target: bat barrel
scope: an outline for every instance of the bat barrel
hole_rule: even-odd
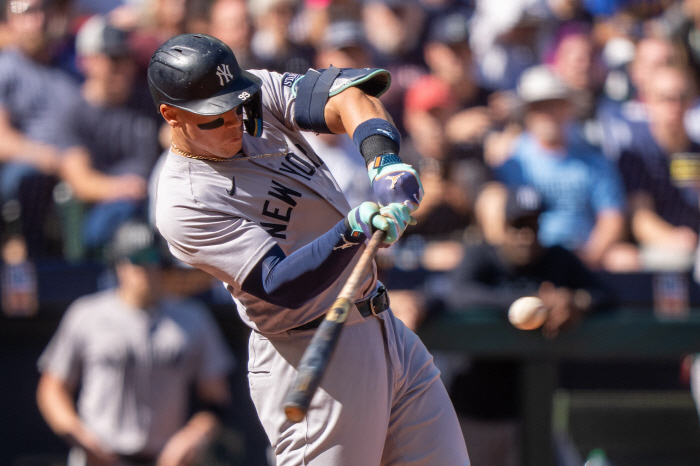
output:
[[[299,422],[305,417],[315,392],[319,385],[339,338],[344,323],[348,315],[355,294],[385,235],[382,230],[375,231],[366,248],[341,291],[338,297],[317,330],[305,351],[299,364],[297,376],[287,392],[282,406],[289,421]]]
[[[338,298],[324,320],[320,324],[300,362],[297,375],[287,394],[283,405],[286,416],[291,422],[300,422],[306,414],[310,405],[315,392],[319,385],[323,374],[335,348],[344,322],[350,309],[351,303],[348,299]]]

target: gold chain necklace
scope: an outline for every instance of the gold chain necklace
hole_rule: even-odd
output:
[[[174,142],[171,141],[171,144],[174,151],[186,157],[199,160],[204,160],[217,162],[236,161],[245,161],[255,159],[268,157],[283,156],[289,153],[289,148],[285,138],[281,138],[284,142],[285,146],[284,152],[280,153],[274,153],[262,154],[254,156],[249,156],[238,158],[225,158],[196,155],[186,152],[176,146]]]

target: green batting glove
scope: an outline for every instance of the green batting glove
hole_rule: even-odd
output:
[[[359,206],[351,210],[347,217],[354,236],[363,234],[367,237],[371,237],[373,232],[378,229],[387,232],[382,244],[387,246],[397,241],[405,229],[410,224],[415,224],[415,220],[410,215],[410,211],[404,204],[394,203],[381,208],[375,203],[371,202],[364,202]]]

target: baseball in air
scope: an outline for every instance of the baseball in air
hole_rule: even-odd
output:
[[[512,325],[521,330],[532,330],[538,328],[543,325],[547,317],[548,312],[543,302],[540,298],[533,296],[526,296],[515,300],[510,307],[508,313],[508,318]]]

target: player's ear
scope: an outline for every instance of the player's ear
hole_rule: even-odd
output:
[[[160,104],[160,112],[168,124],[172,127],[179,127],[180,123],[178,120],[178,115],[177,110],[173,107],[166,104]]]

